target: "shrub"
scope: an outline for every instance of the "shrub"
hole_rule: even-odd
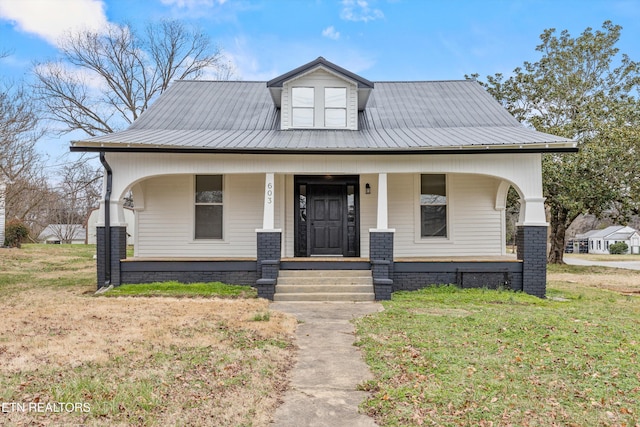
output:
[[[9,247],[13,247],[20,248],[23,241],[27,238],[29,234],[29,230],[27,226],[20,220],[15,219],[8,222],[5,227],[5,238],[4,245]]]
[[[618,243],[611,244],[609,247],[609,253],[612,254],[626,254],[628,251],[628,246],[626,243],[622,242],[618,242]]]

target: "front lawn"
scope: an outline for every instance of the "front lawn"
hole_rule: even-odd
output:
[[[207,297],[230,298],[257,298],[257,291],[253,288],[249,286],[229,285],[218,282],[198,283],[192,283],[186,284],[173,281],[162,282],[143,284],[128,284],[115,287],[102,295],[113,297],[118,296],[141,296],[145,297],[160,296],[185,297]]]
[[[77,245],[24,245],[23,249],[0,249],[0,385],[0,425],[60,425],[120,426],[131,425],[158,426],[176,425],[267,426],[287,385],[286,375],[293,361],[295,349],[291,341],[297,323],[293,317],[269,310],[268,302],[255,296],[248,287],[201,284],[188,288],[205,298],[94,298],[96,286],[95,246]],[[152,294],[177,291],[170,296],[187,296],[180,285],[154,285]],[[23,412],[19,409],[38,404],[44,410]],[[230,293],[236,294],[233,298],[210,298]],[[133,292],[140,293],[146,288],[140,284]]]
[[[397,426],[442,425],[488,426],[636,426],[640,417],[640,303],[639,298],[602,288],[615,288],[616,281],[625,281],[626,286],[639,283],[640,273],[600,268],[554,267],[550,268],[548,299],[543,300],[520,293],[439,287],[413,292],[395,293],[392,301],[383,303],[386,311],[356,321],[357,337],[376,379],[362,385],[373,394],[360,408],[376,419],[380,425]]]

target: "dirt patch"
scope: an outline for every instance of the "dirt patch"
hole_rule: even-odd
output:
[[[606,289],[626,294],[640,294],[640,272],[636,271],[619,269],[607,269],[607,274],[594,274],[590,275],[584,274],[562,273],[548,273],[548,281],[554,281],[579,284],[602,289]]]
[[[295,328],[296,320],[281,313],[271,313],[271,322],[257,322],[252,319],[258,313],[268,311],[268,302],[260,299],[241,300],[157,298],[99,298],[78,294],[76,289],[43,288],[24,292],[16,296],[10,305],[3,307],[3,315],[0,319],[0,341],[4,349],[0,357],[0,371],[5,372],[35,369],[43,364],[51,366],[75,366],[87,362],[104,362],[120,352],[126,352],[142,345],[183,346],[204,346],[220,344],[214,336],[204,333],[208,328],[222,322],[229,328],[239,329],[243,328],[257,332],[261,337],[272,338],[292,335]],[[146,357],[142,352],[133,357]]]

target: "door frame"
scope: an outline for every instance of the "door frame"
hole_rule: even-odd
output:
[[[309,229],[306,223],[306,216],[301,215],[300,202],[300,189],[301,185],[309,186],[312,185],[340,185],[344,186],[345,199],[343,205],[343,213],[346,223],[344,232],[343,251],[342,256],[347,257],[360,257],[360,206],[359,185],[360,177],[357,175],[296,175],[294,178],[294,256],[299,257],[307,257],[312,255],[310,246]],[[349,223],[348,215],[349,205],[348,201],[349,195],[347,190],[349,185],[353,186],[353,197],[354,217],[353,221]],[[352,228],[352,237],[353,241],[349,245],[349,238],[350,228]]]

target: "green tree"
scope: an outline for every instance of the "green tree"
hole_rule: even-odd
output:
[[[638,210],[640,187],[637,178],[637,154],[640,147],[640,104],[637,97],[640,86],[640,64],[619,51],[616,45],[620,38],[622,28],[607,20],[597,32],[588,27],[580,36],[573,38],[565,29],[558,36],[555,29],[547,29],[541,35],[541,44],[535,48],[542,56],[537,62],[526,62],[507,78],[500,74],[490,76],[481,84],[521,122],[539,131],[576,139],[580,152],[575,154],[543,154],[543,184],[549,216],[551,240],[548,262],[562,264],[566,229],[580,213],[591,213],[599,216],[606,212],[617,221],[623,221]]]

